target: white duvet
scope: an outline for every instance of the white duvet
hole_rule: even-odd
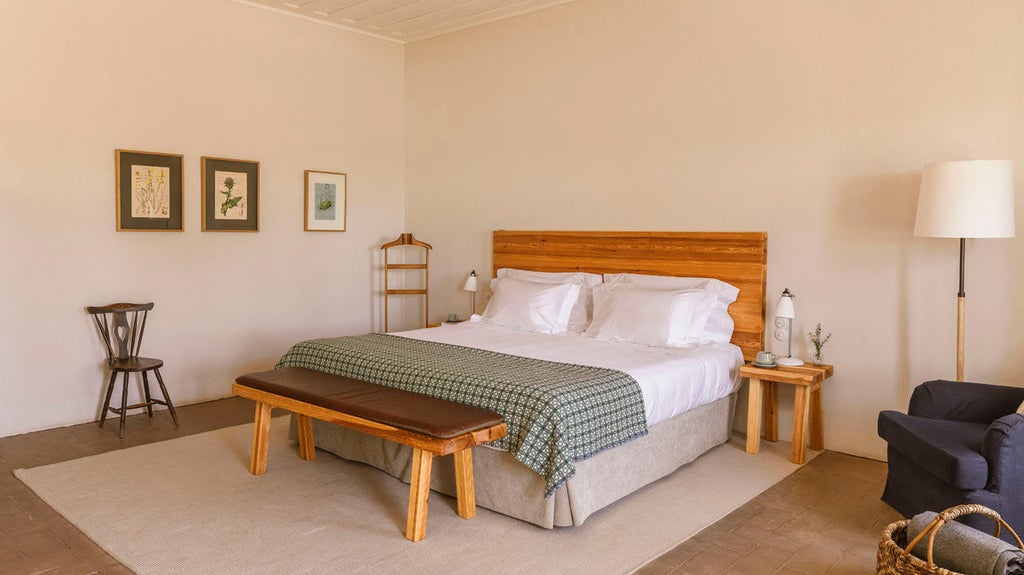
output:
[[[455,324],[444,324],[441,328],[422,329],[391,334],[409,338],[465,346],[537,359],[615,369],[629,374],[639,383],[643,396],[647,422],[650,426],[733,393],[740,386],[739,367],[744,363],[740,347],[730,344],[709,343],[685,348],[663,348],[600,340],[578,334],[550,335],[491,326],[477,321],[478,315],[473,320]]]

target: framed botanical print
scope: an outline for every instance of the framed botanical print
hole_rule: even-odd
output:
[[[201,160],[202,186],[202,231],[239,231],[254,232],[258,231],[259,214],[259,162],[203,156]]]
[[[346,173],[305,170],[305,196],[304,227],[305,231],[327,231],[342,232],[346,230],[347,185],[347,177]]]
[[[115,154],[116,206],[116,231],[183,231],[182,198],[183,156],[179,155],[125,150],[117,149]]]

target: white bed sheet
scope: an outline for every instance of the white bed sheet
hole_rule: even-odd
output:
[[[630,374],[639,384],[643,395],[647,424],[651,426],[694,408],[710,403],[736,391],[740,385],[739,367],[744,364],[741,349],[733,344],[710,343],[684,348],[661,348],[601,340],[579,334],[550,335],[492,326],[477,321],[478,315],[471,320],[457,324],[445,324],[439,328],[421,329],[390,334],[414,339],[459,345],[537,359],[614,369]]]

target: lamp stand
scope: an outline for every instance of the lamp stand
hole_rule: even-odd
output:
[[[959,288],[957,300],[957,341],[956,364],[956,381],[964,381],[964,354],[965,332],[964,328],[965,318],[965,295],[964,286],[965,264],[965,238],[960,238],[959,283]]]
[[[471,303],[471,308],[470,319],[475,313],[476,309],[475,302],[475,298],[478,287],[478,278],[474,269],[468,276],[462,290],[471,292],[472,296]]]
[[[793,358],[791,354],[792,334],[792,318],[787,318],[789,334],[787,348],[787,357],[783,358],[776,358],[776,365],[795,367],[804,365],[803,361],[797,358]]]

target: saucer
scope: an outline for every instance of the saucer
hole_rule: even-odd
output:
[[[760,363],[756,361],[752,361],[752,365],[757,367],[766,368],[772,368],[777,367],[777,363],[766,364]]]

